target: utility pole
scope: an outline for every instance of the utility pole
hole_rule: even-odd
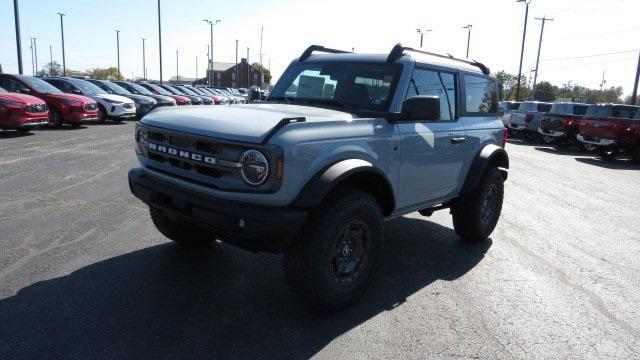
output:
[[[632,94],[631,105],[636,105],[638,92],[638,86],[640,75],[640,54],[639,56],[637,68],[635,79],[634,86]]]
[[[522,41],[520,61],[517,82],[516,97],[516,101],[520,101],[520,93],[521,83],[522,71],[523,59],[525,44],[526,35],[528,18],[529,5],[532,0],[517,0],[517,2],[524,2],[526,6],[525,13],[524,28],[523,32]]]
[[[196,75],[195,77],[197,82],[198,78],[198,59],[197,54],[195,58],[196,65],[196,69],[195,71]]]
[[[261,28],[260,44],[259,57],[260,71],[262,71],[262,64],[263,54],[262,50],[263,44],[263,25]]]
[[[605,76],[606,72],[606,68],[603,72],[602,79],[600,85],[600,90],[601,96],[603,93],[604,86],[606,83]]]
[[[22,60],[21,41],[20,28],[19,13],[19,9],[18,0],[14,0],[14,18],[15,26],[16,40],[17,52],[18,66],[19,74],[23,75],[23,64]]]
[[[536,17],[535,19],[537,20],[541,20],[542,22],[541,31],[540,35],[539,46],[537,54],[536,67],[535,66],[536,71],[534,76],[534,80],[532,88],[531,100],[534,100],[535,93],[535,89],[537,82],[537,78],[539,74],[539,64],[541,48],[544,30],[545,25],[546,21],[552,21],[555,19],[551,18],[546,18],[546,16],[545,16],[541,18]]]
[[[32,37],[30,37],[30,43],[31,59],[32,71],[32,75],[36,76],[35,75],[35,68],[36,70],[34,59],[34,38]]]
[[[50,68],[49,75],[51,76],[54,74],[52,73],[53,67],[53,62],[52,51],[52,47],[51,45],[49,46],[50,50]]]
[[[468,31],[468,37],[466,53],[466,57],[468,60],[469,56],[470,40],[470,38],[472,26],[473,25],[469,24],[461,28],[469,30]]]
[[[240,85],[239,73],[238,68],[238,40],[235,40],[235,79],[236,77],[235,87],[239,87]]]
[[[142,51],[143,69],[143,79],[145,80],[147,79],[146,70],[146,62],[145,47],[145,43],[146,39],[144,38],[142,38]]]
[[[115,31],[117,35],[117,58],[118,80],[120,80],[121,73],[120,64],[120,60],[119,41],[119,36],[120,30],[115,30]]]
[[[160,84],[164,83],[163,82],[163,78],[162,73],[163,72],[162,65],[162,47],[161,26],[161,9],[160,0],[158,0],[157,5],[158,3],[157,9],[158,7],[158,27],[159,47],[159,55],[160,75]]]
[[[247,87],[248,89],[251,85],[250,84],[250,76],[251,72],[250,69],[249,56],[249,52],[250,50],[248,46],[247,49],[247,56],[246,60],[247,66]]]
[[[420,34],[420,48],[424,47],[423,46],[423,39],[425,34],[432,31],[431,29],[424,29],[417,28],[417,33]]]
[[[35,63],[36,75],[38,71],[38,61],[37,44],[37,38],[33,38],[34,52]]]
[[[57,13],[60,17],[61,30],[62,50],[63,70],[63,76],[66,76],[66,64],[65,49],[64,32],[63,17],[66,15],[62,13]]]
[[[178,84],[180,83],[179,76],[179,52],[180,51],[176,50],[176,83]]]

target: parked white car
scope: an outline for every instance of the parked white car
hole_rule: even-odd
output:
[[[136,117],[136,110],[135,103],[129,98],[122,96],[113,94],[109,94],[95,85],[83,79],[64,77],[48,77],[43,79],[58,88],[64,92],[86,96],[96,101],[98,105],[98,121],[103,121],[110,119],[115,122],[119,122],[125,119],[130,119]]]

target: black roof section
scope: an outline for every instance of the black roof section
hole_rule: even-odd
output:
[[[300,62],[304,61],[312,55],[312,53],[316,51],[321,52],[338,54],[343,53],[350,53],[349,51],[327,48],[323,46],[317,45],[311,45],[303,52],[299,59]]]

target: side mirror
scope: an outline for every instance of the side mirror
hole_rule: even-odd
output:
[[[77,89],[73,89],[72,92],[73,94],[82,95],[82,92],[81,91]]]
[[[440,119],[440,98],[437,96],[432,96],[418,95],[405,100],[402,107],[402,119],[406,121],[434,121]]]
[[[26,94],[30,93],[30,89],[25,87],[22,88],[17,92],[21,93]]]

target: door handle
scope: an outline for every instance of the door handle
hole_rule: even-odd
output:
[[[451,137],[451,144],[458,144],[462,143],[466,141],[466,137]]]

